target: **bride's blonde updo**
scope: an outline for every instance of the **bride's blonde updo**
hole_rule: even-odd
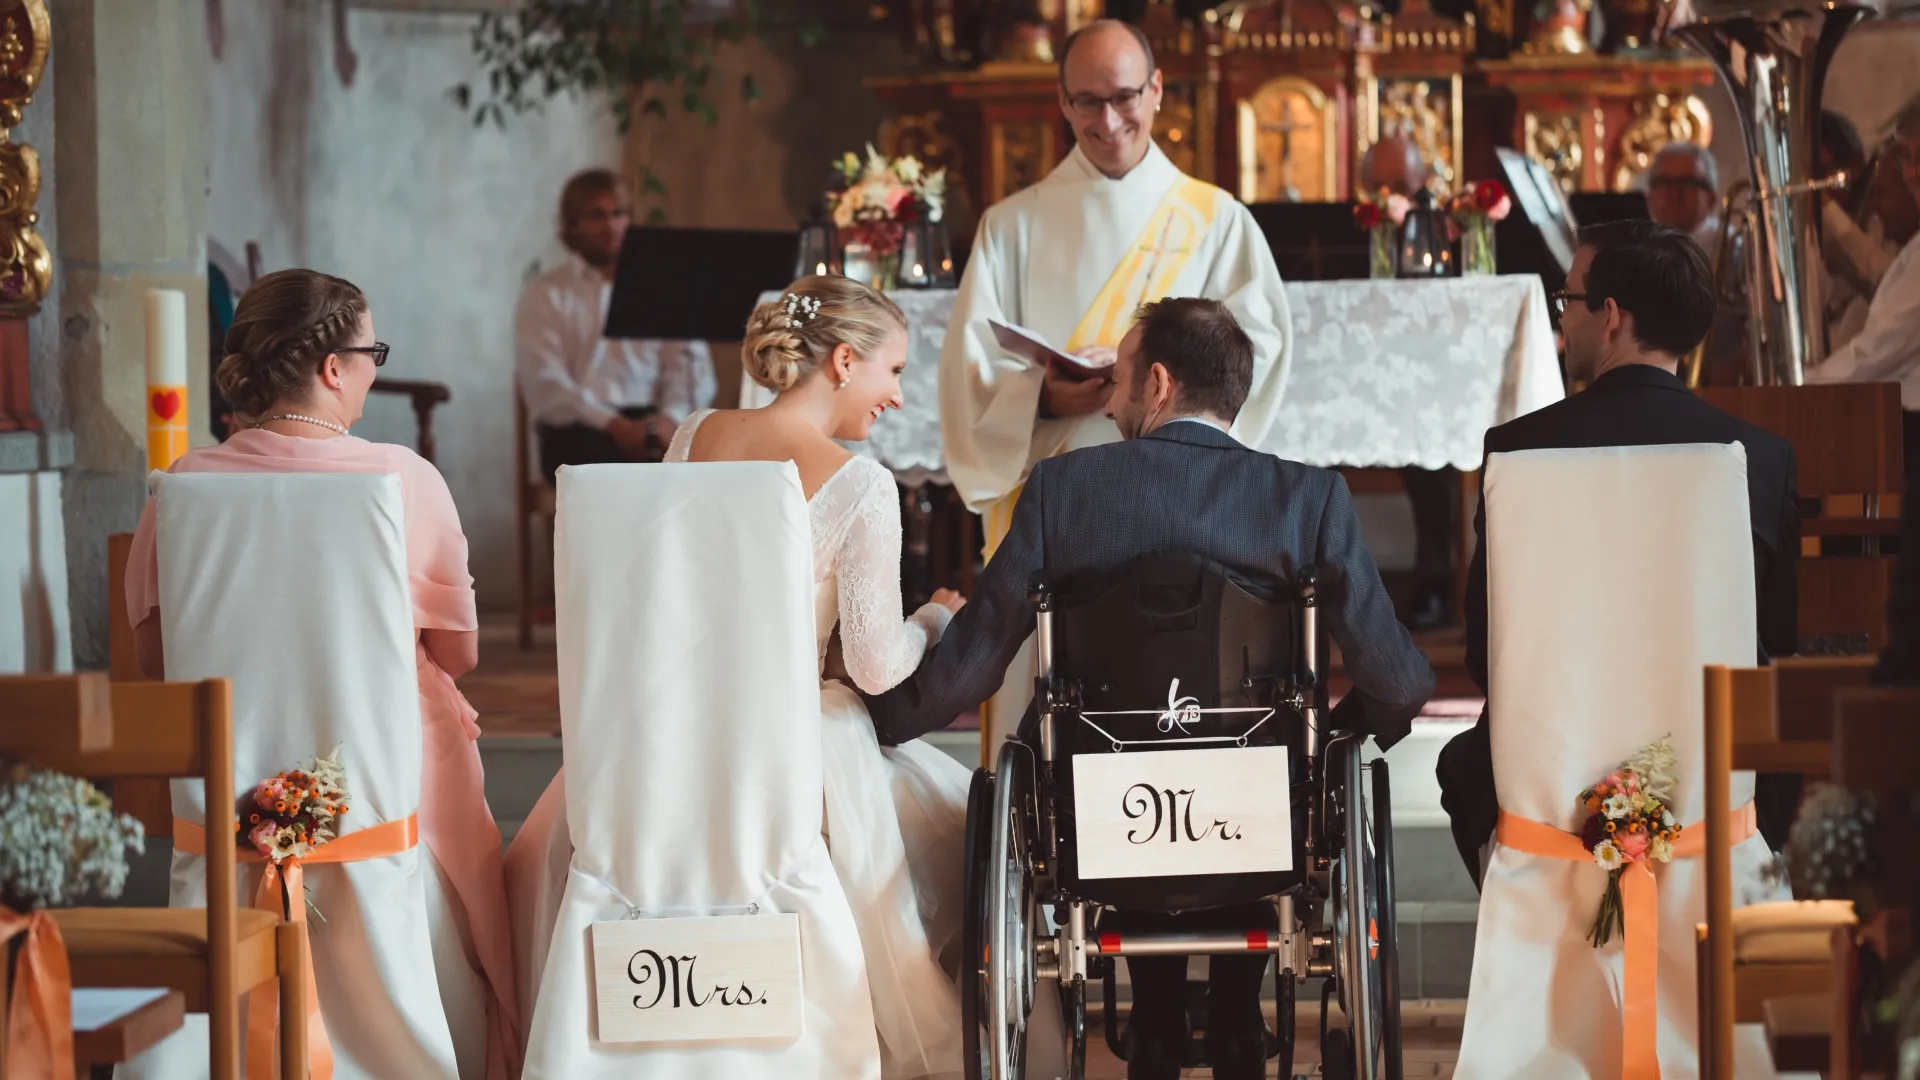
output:
[[[741,361],[746,372],[756,383],[776,392],[786,391],[819,369],[839,343],[847,343],[858,356],[869,356],[907,326],[902,310],[883,294],[855,280],[837,275],[814,275],[795,281],[779,299],[757,306],[746,324]]]

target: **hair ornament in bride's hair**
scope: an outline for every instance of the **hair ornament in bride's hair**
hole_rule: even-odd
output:
[[[789,292],[783,299],[788,328],[799,329],[818,315],[821,304],[819,299]]]

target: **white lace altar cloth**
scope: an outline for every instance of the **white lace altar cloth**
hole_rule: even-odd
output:
[[[1500,275],[1428,280],[1348,280],[1287,283],[1296,352],[1276,420],[1262,449],[1285,458],[1323,467],[1480,467],[1485,430],[1562,399],[1564,393],[1543,287],[1536,275]],[[848,447],[878,460],[908,486],[947,482],[939,427],[938,384],[939,355],[954,297],[952,290],[904,290],[890,294],[910,319],[908,362],[902,381],[906,408],[880,418],[866,444]],[[742,376],[741,407],[764,406],[773,395]]]

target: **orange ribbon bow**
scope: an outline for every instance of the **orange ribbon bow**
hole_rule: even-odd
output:
[[[22,934],[26,935],[18,957],[7,1023],[7,1050],[5,1060],[0,1062],[0,1074],[19,1080],[67,1080],[75,1074],[74,1048],[71,1018],[71,979],[67,953],[55,919],[44,910],[21,914],[0,905],[0,946]],[[0,950],[0,979],[5,977],[5,953]]]
[[[1624,921],[1623,1051],[1622,1080],[1658,1080],[1657,1034],[1658,918],[1657,880],[1647,860],[1627,864],[1620,880]],[[1501,845],[1533,856],[1591,863],[1593,857],[1577,834],[1501,810],[1495,837]],[[1697,857],[1705,854],[1705,830],[1699,823],[1684,827],[1673,844],[1675,858]],[[1739,843],[1756,833],[1755,806],[1750,802],[1731,813],[1731,843]]]
[[[271,911],[306,930],[307,918],[302,866],[348,863],[390,857],[415,847],[419,839],[417,814],[404,819],[387,822],[338,837],[316,847],[304,858],[288,857],[276,863],[252,850],[241,850],[239,860],[266,864],[252,905],[257,909]],[[279,1075],[275,1048],[279,1000],[278,983],[269,982],[248,992],[246,1034],[246,1074],[251,1077],[269,1080]],[[306,965],[305,987],[310,1075],[313,1080],[331,1080],[334,1064],[331,1047],[320,1010],[312,962]],[[206,839],[203,825],[174,818],[174,844],[177,851],[204,856]]]

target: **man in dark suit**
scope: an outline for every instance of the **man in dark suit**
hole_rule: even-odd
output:
[[[1147,305],[1120,344],[1108,412],[1126,441],[1072,452],[1037,464],[1027,482],[1005,540],[985,569],[974,594],[913,678],[868,703],[881,743],[896,744],[938,729],[992,693],[1036,622],[1025,593],[1032,574],[1042,568],[1055,578],[1114,569],[1149,551],[1184,551],[1203,555],[1257,580],[1288,581],[1303,566],[1317,567],[1322,616],[1355,687],[1331,712],[1332,726],[1368,732],[1385,746],[1404,734],[1432,691],[1435,676],[1395,614],[1364,542],[1345,482],[1336,474],[1248,449],[1226,432],[1249,393],[1253,345],[1222,303],[1184,297]],[[1129,958],[1133,990],[1131,1080],[1173,1080],[1189,1031],[1184,1000],[1186,957]],[[1248,1080],[1265,1075],[1259,994],[1266,956],[1212,958],[1207,1052],[1219,1080]]]
[[[1676,375],[1678,363],[1705,335],[1715,313],[1714,281],[1704,253],[1684,233],[1647,221],[1623,221],[1585,229],[1564,291],[1553,298],[1565,339],[1569,377],[1590,384],[1584,392],[1486,432],[1485,455],[1529,449],[1740,442],[1746,452],[1758,617],[1756,654],[1759,662],[1796,650],[1798,525],[1793,447],[1786,441],[1699,401]],[[1436,771],[1458,849],[1477,885],[1480,879],[1480,851],[1494,830],[1498,813],[1488,734],[1489,715],[1499,704],[1491,700],[1475,727],[1448,742]],[[1484,502],[1475,517],[1476,543],[1465,602],[1466,664],[1483,691],[1489,684]],[[1797,807],[1798,778],[1762,775],[1755,799],[1761,830],[1777,851]]]

